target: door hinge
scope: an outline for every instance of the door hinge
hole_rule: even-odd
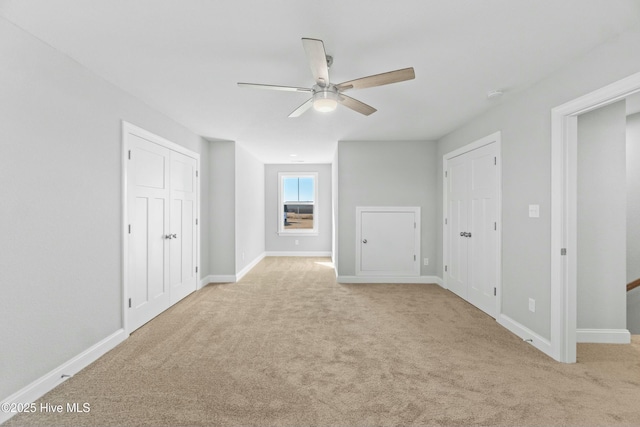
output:
[[[497,157],[494,157],[494,165],[497,165]]]
[[[130,309],[132,306],[132,300],[130,297],[128,300],[128,305]]]
[[[198,272],[198,268],[196,265],[195,270],[196,274]]]
[[[415,262],[416,260],[416,255],[413,256],[414,260]]]
[[[493,290],[494,290],[494,296],[497,296],[497,289],[495,286]]]
[[[128,228],[128,234],[131,234],[131,226],[129,223]]]
[[[448,177],[448,171],[445,171],[445,178]]]
[[[498,231],[497,230],[497,222],[494,222],[494,230]]]
[[[566,248],[562,248],[561,250],[561,254],[562,256],[566,256],[567,255],[567,251]]]
[[[415,221],[414,223],[414,229],[416,229],[417,228],[416,223]]]
[[[446,217],[444,221],[445,225],[449,224],[448,223],[448,219]]]
[[[200,173],[196,170],[195,173],[197,178],[199,176],[198,173]]]
[[[131,150],[128,150],[128,158],[130,161],[131,157]]]
[[[448,266],[446,264],[445,266],[445,272],[449,271],[448,270]]]
[[[195,222],[195,224],[198,225],[198,220],[196,217]]]

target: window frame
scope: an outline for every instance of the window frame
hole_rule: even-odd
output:
[[[278,202],[277,206],[278,212],[276,217],[277,219],[277,234],[283,236],[317,236],[319,233],[319,217],[318,213],[319,209],[318,193],[319,194],[318,172],[304,172],[278,172]],[[284,199],[284,182],[285,178],[312,178],[314,183],[313,219],[313,229],[285,229],[284,226],[283,216],[285,200]]]

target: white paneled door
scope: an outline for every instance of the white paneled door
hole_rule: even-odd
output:
[[[197,279],[197,159],[163,146],[133,133],[127,133],[126,138],[128,152],[126,161],[127,219],[125,234],[127,240],[126,279],[126,310],[127,328],[129,332],[138,328],[196,289]]]
[[[420,272],[419,262],[420,252],[420,207],[358,207],[356,221],[357,233],[357,275],[384,276],[419,276]]]
[[[196,267],[196,159],[172,151],[171,156],[171,228],[172,238],[170,242],[170,268],[171,302],[175,303],[196,289],[197,274]]]
[[[498,232],[499,194],[497,144],[491,143],[459,155],[448,160],[446,181],[447,203],[445,234],[447,241],[445,280],[446,287],[493,317],[497,316],[498,262],[499,251]]]

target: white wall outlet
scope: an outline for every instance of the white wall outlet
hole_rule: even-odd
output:
[[[529,298],[529,302],[528,305],[529,311],[534,312],[535,312],[535,299],[531,298]]]
[[[429,260],[428,258],[424,258],[424,262],[423,262],[425,266],[428,266],[429,264]]]
[[[539,218],[540,216],[540,206],[536,204],[531,204],[533,205],[529,205],[529,217],[532,218]]]
[[[296,239],[295,241],[295,245],[299,245],[299,240]]]

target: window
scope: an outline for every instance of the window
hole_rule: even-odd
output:
[[[294,235],[298,234],[313,235],[318,234],[318,206],[317,202],[318,196],[317,173],[296,173],[282,172],[278,174],[279,182],[278,227],[279,234]]]

